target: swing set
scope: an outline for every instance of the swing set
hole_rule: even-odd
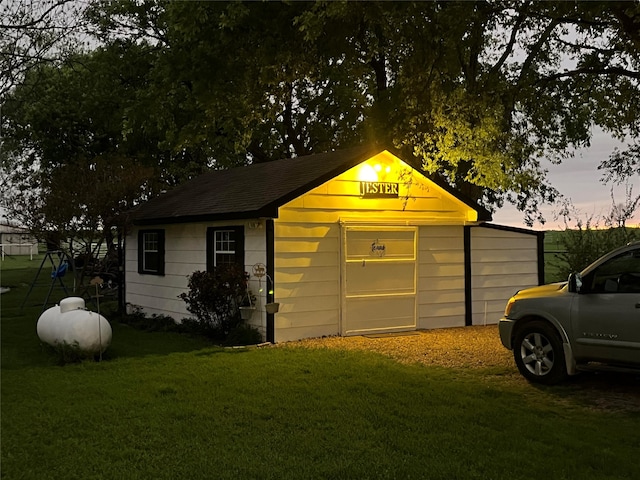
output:
[[[26,296],[21,305],[21,309],[24,308],[27,301],[38,281],[38,279],[43,270],[47,261],[51,264],[51,271],[50,276],[51,282],[46,297],[42,306],[42,311],[44,311],[48,304],[55,285],[58,283],[68,298],[70,295],[68,289],[64,283],[63,278],[69,269],[71,263],[68,254],[60,250],[50,250],[46,252],[34,279],[31,284]]]

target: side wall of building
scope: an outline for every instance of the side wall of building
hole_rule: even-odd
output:
[[[38,240],[25,231],[19,231],[11,227],[0,226],[0,247],[2,255],[16,256],[25,255],[36,255],[38,252]]]
[[[539,265],[540,257],[538,236],[535,232],[523,231],[519,229],[499,228],[488,226],[471,227],[471,312],[473,325],[493,324],[498,322],[502,315],[507,301],[517,290],[539,285]]]
[[[150,315],[155,314],[172,316],[177,322],[190,315],[185,304],[179,297],[180,294],[188,291],[188,278],[193,272],[206,270],[206,233],[208,227],[217,227],[244,226],[245,242],[245,270],[251,273],[253,265],[266,262],[265,231],[263,222],[253,221],[194,223],[148,226],[134,229],[126,239],[125,248],[126,303],[133,307],[141,308],[143,312]],[[165,233],[165,275],[138,274],[138,247],[137,236],[140,229],[163,229]],[[260,294],[259,290],[262,284],[253,276],[249,285],[253,294],[258,296],[263,306],[266,301],[266,289]],[[258,308],[250,322],[259,327],[264,335],[266,327],[265,313]]]

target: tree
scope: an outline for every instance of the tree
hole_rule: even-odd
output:
[[[15,88],[4,104],[4,136],[0,153],[4,180],[0,204],[41,239],[54,238],[68,240],[68,244],[62,244],[71,258],[94,256],[96,248],[105,242],[109,253],[115,253],[115,239],[126,225],[122,212],[131,209],[139,199],[154,190],[158,159],[163,156],[154,146],[158,139],[148,138],[145,133],[124,135],[122,125],[126,110],[145,75],[144,52],[114,45],[88,54],[77,55],[61,66],[42,64],[30,70],[21,85]],[[125,50],[129,63],[128,68],[114,72],[110,68],[123,69]],[[84,273],[83,269],[75,269],[80,285]]]
[[[7,94],[14,86],[19,85],[30,68],[41,63],[59,64],[69,52],[77,48],[82,30],[82,5],[72,0],[13,0],[0,3],[0,75],[0,98]]]
[[[605,225],[609,228],[624,228],[628,220],[632,219],[640,203],[640,195],[634,196],[633,193],[633,187],[627,184],[625,191],[625,198],[624,202],[617,203],[615,198],[613,188],[611,190],[611,195],[612,205],[609,215],[605,219]]]
[[[563,160],[573,148],[588,145],[593,123],[618,136],[636,136],[640,125],[637,20],[640,16],[640,6],[632,2],[286,2],[166,2],[150,0],[123,0],[116,2],[93,2],[86,12],[101,48],[58,74],[80,81],[83,74],[82,62],[96,62],[110,53],[108,68],[102,67],[99,84],[114,86],[98,91],[99,101],[117,103],[106,137],[95,133],[106,130],[92,122],[56,122],[56,129],[26,121],[28,108],[5,108],[10,136],[28,131],[32,144],[15,144],[7,152],[25,158],[25,152],[39,162],[88,162],[102,151],[95,139],[102,138],[112,149],[145,165],[154,164],[156,181],[171,186],[208,168],[219,168],[346,147],[364,141],[396,146],[406,158],[416,157],[428,174],[442,178],[491,209],[509,200],[522,210],[528,223],[536,220],[538,202],[553,201],[557,193],[547,181],[539,159]],[[63,94],[81,111],[99,104],[92,97],[67,88],[58,95],[41,88],[43,98],[54,96],[66,110]],[[11,104],[36,84],[29,74]],[[58,139],[70,135],[76,143],[54,144]],[[131,82],[130,71],[140,73]],[[73,149],[82,144],[81,155]]]
[[[123,35],[157,45],[159,53],[147,99],[170,97],[155,118],[164,118],[168,143],[186,148],[197,146],[222,166],[248,160],[261,161],[342,147],[364,139],[393,144],[406,155],[419,158],[427,172],[440,176],[489,207],[511,200],[533,221],[538,201],[553,201],[557,192],[547,183],[538,159],[546,157],[561,161],[573,147],[589,145],[591,125],[596,123],[617,136],[635,135],[638,130],[638,4],[630,2],[323,2],[308,3],[242,2],[167,3],[122,1],[112,5],[96,4],[93,17],[115,29],[102,29],[107,43]]]
[[[605,174],[602,180],[606,183],[613,181],[618,184],[623,183],[634,177],[640,176],[640,144],[630,145],[626,150],[615,149],[608,159],[601,162],[597,169],[605,170]]]

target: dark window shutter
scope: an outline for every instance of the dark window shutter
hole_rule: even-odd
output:
[[[244,228],[243,226],[235,227],[235,236],[236,246],[235,259],[237,264],[243,269],[245,268],[245,249]]]
[[[158,233],[158,270],[157,275],[165,275],[165,231],[161,229]]]
[[[138,258],[138,271],[139,275],[144,273],[143,268],[144,262],[143,264],[144,252],[144,231],[138,231],[138,252],[137,250]]]
[[[211,273],[214,269],[215,259],[215,228],[209,226],[206,233],[206,271]]]

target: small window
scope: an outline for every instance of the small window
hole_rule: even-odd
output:
[[[141,230],[138,234],[138,272],[141,274],[164,275],[164,252],[165,234],[164,230]]]
[[[244,231],[243,227],[230,227],[222,228],[212,227],[207,230],[207,270],[212,271],[216,266],[237,264],[244,268]]]

